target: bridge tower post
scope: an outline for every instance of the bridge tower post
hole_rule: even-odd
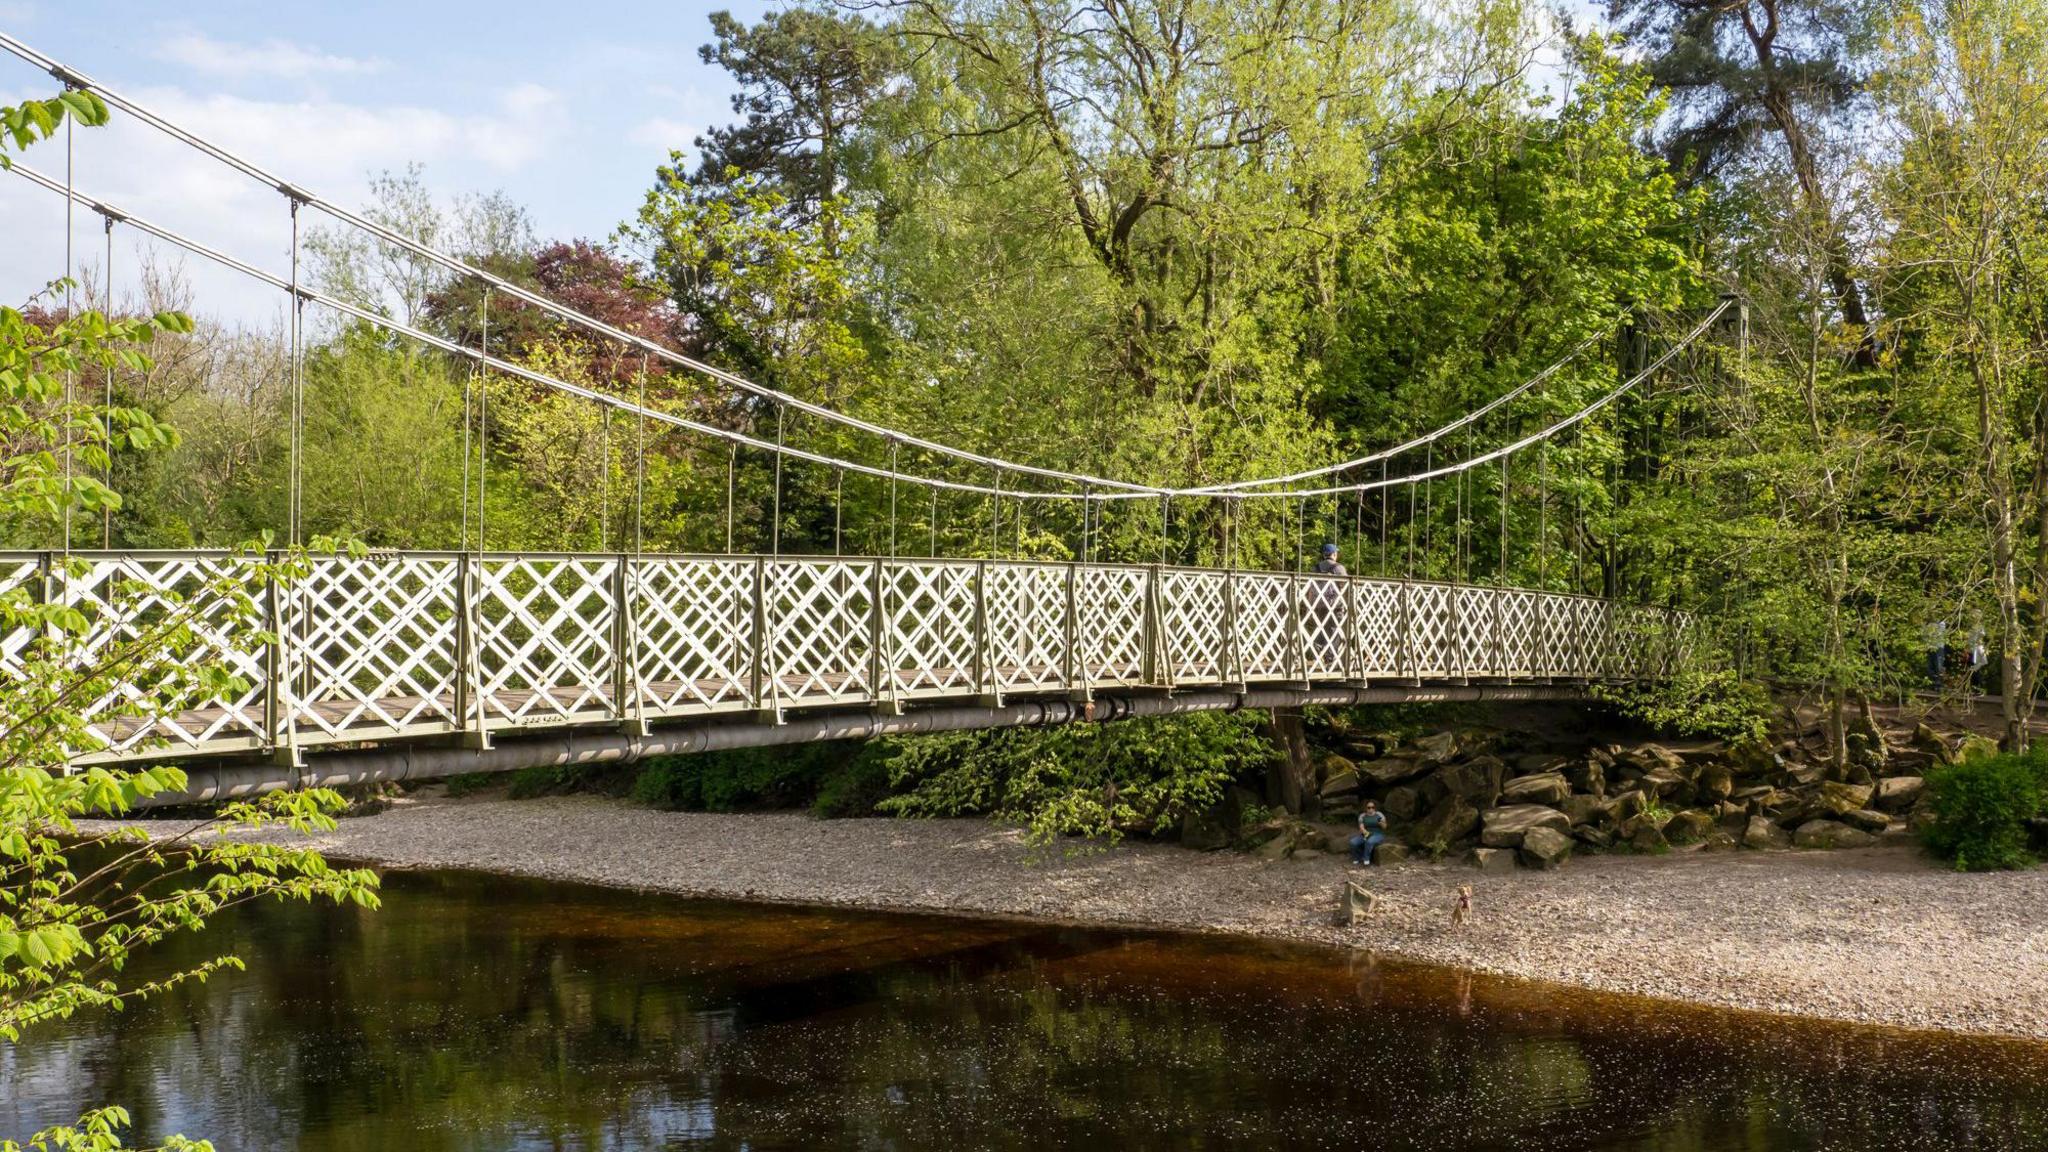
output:
[[[286,593],[274,570],[265,572],[264,608],[267,628],[271,637],[264,647],[264,696],[263,701],[267,750],[274,762],[293,771],[295,779],[305,764],[297,737],[296,700],[288,687],[296,674],[290,640],[295,631],[284,607]],[[266,554],[266,560],[271,566],[277,562],[276,553]]]
[[[985,558],[975,562],[972,628],[973,632],[973,678],[978,701],[986,707],[1002,707],[1003,697],[996,676],[992,656],[992,640],[987,596],[990,561]]]
[[[1080,564],[1071,561],[1065,566],[1063,596],[1063,678],[1068,699],[1083,703],[1092,702],[1092,688],[1086,672],[1086,664],[1080,649],[1081,637],[1079,625],[1079,586]]]
[[[457,633],[456,716],[463,747],[487,751],[492,745],[486,724],[487,703],[484,697],[479,648],[480,615],[479,604],[480,574],[476,571],[477,558],[467,552],[457,557],[457,575],[455,588]]]
[[[624,734],[639,737],[647,736],[650,730],[645,714],[644,693],[639,674],[638,634],[636,608],[639,574],[632,555],[620,553],[615,556],[611,585],[614,608],[614,620],[610,638],[612,663],[612,698],[614,719]]]
[[[763,723],[780,724],[785,722],[780,704],[779,674],[773,666],[772,655],[767,651],[770,640],[766,558],[757,556],[753,561],[752,582],[752,613],[750,625],[750,700],[756,719]]]
[[[895,689],[895,663],[892,643],[895,632],[893,614],[889,611],[886,590],[893,585],[886,567],[888,562],[878,558],[871,562],[870,583],[870,642],[869,694],[877,709],[892,715],[902,715],[903,708]]]

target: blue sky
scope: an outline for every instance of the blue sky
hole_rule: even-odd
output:
[[[359,205],[369,173],[422,162],[427,184],[443,197],[501,189],[528,208],[542,237],[603,237],[635,210],[657,164],[709,126],[730,120],[730,87],[723,72],[700,61],[696,49],[710,38],[708,14],[723,7],[751,20],[768,6],[758,0],[700,4],[583,0],[573,4],[296,3],[210,2],[174,6],[113,1],[0,0],[0,30],[331,200]],[[282,273],[288,264],[288,222],[281,197],[136,125],[121,123],[77,136],[76,179],[80,190]],[[64,268],[62,199],[0,175],[0,301],[20,302]],[[187,260],[185,266],[201,314],[260,322],[280,307],[263,291]],[[55,91],[50,78],[10,55],[0,55],[0,104]],[[74,236],[80,264],[100,265],[104,243],[99,220],[81,212]],[[114,264],[117,296],[148,247],[117,231]],[[21,159],[61,179],[63,148],[52,141]]]

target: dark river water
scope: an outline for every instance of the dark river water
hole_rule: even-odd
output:
[[[1675,1152],[1780,1149],[2048,1149],[2048,1045],[1943,1040],[1587,997],[1311,949],[1183,937],[702,902],[472,875],[392,873],[381,912],[290,905],[243,909],[195,943],[239,953],[249,967],[117,1015],[59,1023],[0,1053],[0,1137],[14,1136],[105,1101],[129,1106],[140,1137],[209,1136],[222,1150],[1225,1148],[1651,1150]]]

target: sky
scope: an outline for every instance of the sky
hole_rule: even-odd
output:
[[[441,198],[501,190],[528,209],[541,238],[603,238],[636,210],[657,166],[707,128],[731,120],[729,79],[696,51],[710,38],[709,15],[722,7],[751,22],[768,6],[760,0],[705,4],[580,0],[572,5],[396,3],[388,0],[294,3],[211,0],[176,6],[115,0],[0,0],[0,30],[163,116],[340,205],[361,207],[371,174],[420,162],[426,184]],[[283,275],[289,268],[289,214],[283,196],[116,113],[113,125],[76,133],[73,167],[79,191]],[[0,172],[0,302],[20,304],[65,270],[63,199]],[[283,314],[283,294],[185,257],[184,264],[199,315],[259,325]],[[57,92],[56,81],[14,56],[0,53],[0,105]],[[81,208],[72,224],[75,267],[96,276],[106,257],[101,219]],[[113,262],[115,295],[128,294],[153,241],[116,229]],[[66,158],[61,136],[23,153],[17,160],[61,181]]]

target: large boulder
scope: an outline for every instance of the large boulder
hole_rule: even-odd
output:
[[[1997,742],[1988,737],[1977,734],[1971,734],[1964,737],[1956,749],[1953,758],[1957,763],[1989,756],[1996,755],[1999,750]]]
[[[1793,843],[1796,848],[1809,849],[1862,847],[1874,842],[1874,836],[1837,821],[1825,819],[1814,819],[1801,824],[1793,834]]]
[[[1416,758],[1408,756],[1390,756],[1367,762],[1358,766],[1356,772],[1362,786],[1367,784],[1379,788],[1384,788],[1410,780],[1426,771],[1429,766]]]
[[[1606,807],[1606,802],[1595,796],[1576,794],[1565,798],[1557,807],[1568,819],[1573,828],[1591,823],[1602,814]]]
[[[1468,838],[1479,827],[1480,819],[1479,811],[1457,795],[1446,797],[1425,816],[1407,827],[1405,836],[1409,844],[1419,848],[1441,850]]]
[[[1640,852],[1657,852],[1668,848],[1670,842],[1664,830],[1672,818],[1657,811],[1647,811],[1632,818],[1617,829],[1617,839],[1625,840],[1633,850]]]
[[[1446,766],[1436,773],[1435,778],[1450,794],[1458,797],[1476,809],[1484,809],[1495,804],[1499,797],[1505,773],[1505,765],[1497,757],[1479,756],[1467,761]]]
[[[1374,850],[1373,859],[1374,866],[1381,867],[1404,862],[1409,859],[1409,849],[1403,845],[1391,842],[1384,842]]]
[[[1320,790],[1320,794],[1326,805],[1343,805],[1356,800],[1359,793],[1360,784],[1356,768],[1349,765],[1349,761],[1343,761],[1345,766],[1327,777]],[[1333,762],[1340,759],[1332,757]]]
[[[1490,809],[1482,814],[1481,844],[1487,847],[1502,848],[1520,847],[1529,831],[1538,828],[1548,828],[1562,835],[1568,835],[1571,828],[1570,820],[1561,812],[1542,805],[1513,805]]]
[[[1515,850],[1483,847],[1474,847],[1467,853],[1466,862],[1478,870],[1489,873],[1512,872],[1516,864]]]
[[[1836,781],[1824,781],[1811,801],[1813,813],[1838,816],[1869,807],[1874,790],[1872,785],[1853,784]]]
[[[1615,841],[1614,833],[1608,829],[1592,825],[1586,825],[1573,828],[1572,835],[1575,840],[1594,848],[1603,850],[1611,847]]]
[[[1606,822],[1611,825],[1618,826],[1644,811],[1648,806],[1649,797],[1641,791],[1632,789],[1618,794],[1607,801],[1604,811]]]
[[[1700,809],[1691,809],[1676,813],[1662,831],[1668,841],[1675,844],[1688,844],[1703,841],[1716,827],[1716,817]]]
[[[1890,825],[1890,818],[1882,812],[1868,809],[1861,809],[1842,814],[1840,821],[1864,832],[1876,834],[1886,831]]]
[[[1931,757],[1938,763],[1950,763],[1952,759],[1952,752],[1949,742],[1928,724],[1922,722],[1915,727],[1911,740],[1913,748]]]
[[[1603,765],[1592,759],[1572,761],[1564,769],[1565,776],[1575,791],[1597,797],[1605,795],[1606,789],[1606,771]]]
[[[1525,776],[1564,771],[1568,764],[1566,757],[1551,753],[1528,753],[1517,757],[1514,762],[1514,771],[1517,776]]]
[[[1696,799],[1703,804],[1718,804],[1732,796],[1734,780],[1732,769],[1724,762],[1712,762],[1702,766],[1695,782]]]
[[[1888,812],[1901,812],[1909,809],[1918,801],[1924,790],[1925,780],[1917,776],[1895,776],[1883,779],[1877,784],[1873,802],[1878,809]]]
[[[1555,771],[1517,777],[1507,782],[1500,791],[1500,803],[1505,804],[1540,804],[1554,806],[1561,804],[1572,794],[1570,785],[1565,776]]]
[[[1573,838],[1558,830],[1547,826],[1528,829],[1519,847],[1519,857],[1525,865],[1538,869],[1551,869],[1559,866],[1569,859],[1573,848]]]
[[[1390,819],[1402,823],[1412,821],[1418,814],[1422,807],[1417,789],[1409,785],[1401,785],[1387,791],[1380,806]]]
[[[1664,765],[1660,765],[1646,771],[1638,778],[1637,785],[1641,790],[1651,793],[1661,799],[1667,799],[1677,803],[1685,803],[1691,801],[1693,789],[1692,781],[1679,769]]]
[[[1765,816],[1753,814],[1745,828],[1741,842],[1745,847],[1760,850],[1791,848],[1793,842],[1791,836],[1780,826]]]
[[[1631,748],[1624,748],[1616,756],[1617,763],[1626,767],[1632,767],[1645,774],[1660,769],[1668,769],[1686,779],[1690,779],[1690,773],[1683,758],[1671,749],[1657,743],[1645,743]]]
[[[1425,766],[1434,766],[1444,764],[1456,758],[1459,750],[1458,734],[1448,731],[1443,731],[1415,740],[1405,751]]]

